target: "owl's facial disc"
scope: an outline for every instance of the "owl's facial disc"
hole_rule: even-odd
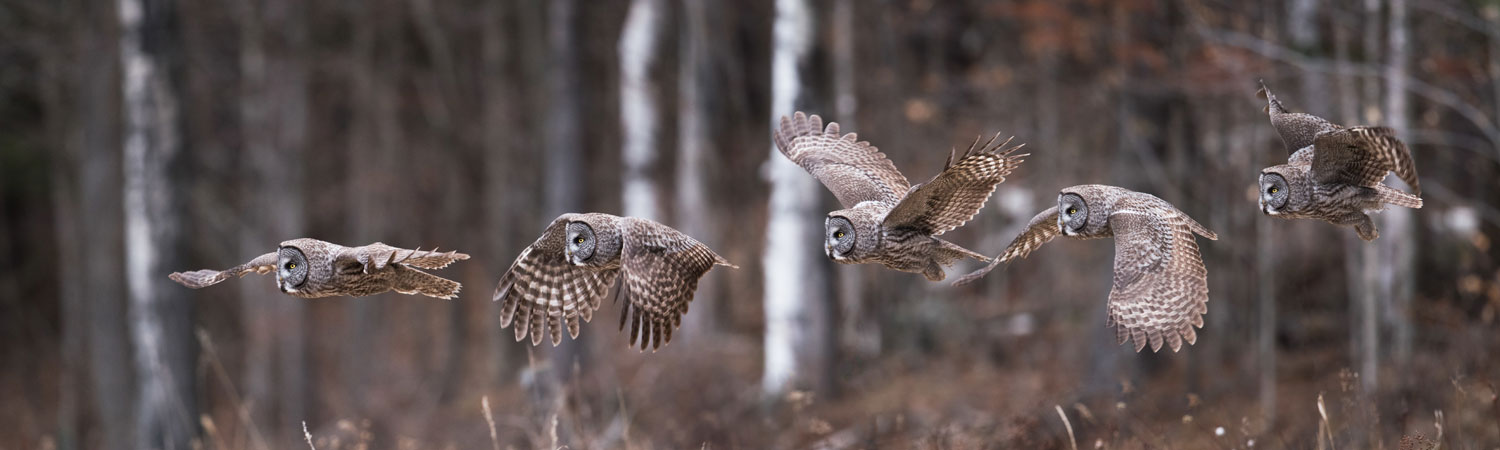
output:
[[[569,262],[575,265],[584,265],[594,257],[597,241],[593,230],[587,223],[574,221],[569,223],[566,227],[566,252]]]
[[[283,247],[279,250],[278,259],[277,274],[278,288],[284,293],[290,293],[297,292],[307,281],[310,269],[305,255],[301,250],[294,247]]]
[[[844,217],[835,216],[825,220],[825,255],[835,261],[842,261],[848,258],[855,247],[857,238],[855,229],[851,221]]]
[[[1286,206],[1290,196],[1290,187],[1284,177],[1275,173],[1262,173],[1259,179],[1259,200],[1263,213],[1270,215],[1279,215]]]
[[[1072,193],[1060,195],[1058,209],[1059,225],[1065,235],[1072,236],[1079,234],[1088,225],[1088,206],[1080,195]]]

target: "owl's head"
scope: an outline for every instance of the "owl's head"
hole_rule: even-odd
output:
[[[1276,216],[1282,215],[1291,216],[1300,212],[1311,203],[1312,190],[1307,166],[1284,164],[1264,169],[1259,175],[1258,186],[1258,197],[1261,210],[1264,214]]]
[[[857,206],[853,208],[831,212],[825,220],[825,255],[833,261],[848,264],[859,264],[878,247],[880,239],[879,217],[875,212]]]
[[[1108,237],[1112,235],[1108,225],[1109,214],[1113,207],[1114,201],[1127,193],[1123,189],[1111,186],[1097,185],[1082,185],[1064,189],[1059,193],[1057,210],[1059,228],[1065,236],[1084,238]]]
[[[310,272],[310,268],[305,253],[299,248],[292,246],[283,246],[278,251],[278,259],[276,271],[278,289],[285,293],[294,293],[306,285]]]
[[[608,217],[596,217],[589,215],[581,215],[566,224],[565,243],[565,254],[569,263],[578,266],[613,267],[618,266],[622,243],[618,222]]]
[[[344,247],[315,239],[303,238],[282,242],[278,249],[278,259],[276,268],[277,286],[280,291],[286,294],[300,297],[311,298],[336,295],[335,287],[342,286],[348,277],[364,276],[365,265],[353,256],[343,251]]]

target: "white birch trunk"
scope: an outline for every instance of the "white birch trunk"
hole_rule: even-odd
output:
[[[1379,262],[1379,254],[1375,244],[1345,237],[1349,250],[1345,257],[1351,262],[1346,265],[1349,271],[1351,296],[1358,300],[1351,303],[1351,342],[1351,348],[1360,378],[1361,390],[1366,393],[1373,393],[1378,386],[1379,348],[1379,335],[1377,311],[1378,297],[1378,274],[1375,267]],[[1364,0],[1366,19],[1364,25],[1362,46],[1367,55],[1380,54],[1383,47],[1380,39],[1380,0]],[[1365,80],[1364,89],[1363,115],[1366,123],[1375,123],[1381,120],[1379,109],[1380,90],[1378,77],[1371,77]]]
[[[719,6],[715,0],[683,0],[679,45],[678,144],[675,179],[674,224],[683,232],[711,245],[722,244],[714,239],[717,228],[713,219],[717,211],[708,200],[709,188],[705,177],[712,168],[711,162],[717,148],[712,139],[710,119],[714,113],[709,100],[709,87],[712,64],[708,50],[709,34],[709,10]],[[719,303],[722,299],[718,290],[720,285],[718,277],[704,277],[700,282],[697,295],[684,319],[681,332],[683,342],[700,342],[692,337],[718,329]]]
[[[1378,218],[1381,237],[1377,242],[1382,254],[1380,290],[1388,299],[1382,306],[1383,315],[1392,328],[1393,358],[1399,365],[1410,357],[1413,332],[1410,311],[1411,301],[1414,294],[1415,247],[1409,244],[1413,241],[1413,209],[1389,207]],[[1409,137],[1410,127],[1407,81],[1407,67],[1410,56],[1407,0],[1390,0],[1386,73],[1387,83],[1385,97],[1386,125],[1394,129],[1399,137]],[[1391,176],[1394,185],[1399,189],[1411,191],[1398,177]]]
[[[195,353],[191,331],[191,305],[181,287],[170,284],[163,274],[180,269],[182,206],[181,187],[177,185],[182,135],[180,125],[178,95],[171,72],[176,54],[175,5],[166,0],[119,0],[124,105],[123,155],[126,284],[128,293],[131,341],[135,348],[135,368],[139,380],[135,412],[136,430],[134,447],[145,449],[188,449],[197,432],[197,415],[193,375]]]
[[[663,0],[634,0],[629,9],[618,46],[621,72],[620,89],[620,109],[623,145],[623,211],[624,215],[663,221],[659,197],[659,188],[651,176],[658,157],[660,114],[658,103],[658,86],[651,76],[651,72],[656,63],[662,24]]]
[[[763,256],[766,325],[762,390],[767,399],[777,399],[794,385],[806,383],[817,388],[829,353],[825,336],[829,319],[824,297],[830,294],[821,248],[823,215],[818,200],[824,195],[816,180],[773,148],[764,169],[772,188],[768,213],[766,250]],[[780,116],[792,114],[801,104],[803,64],[814,40],[813,13],[805,0],[777,0],[773,25],[772,76],[772,124],[778,123]]]

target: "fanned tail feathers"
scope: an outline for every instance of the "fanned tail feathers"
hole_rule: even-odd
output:
[[[1415,209],[1420,209],[1423,205],[1423,200],[1419,197],[1382,184],[1376,187],[1378,201],[1382,203]]]

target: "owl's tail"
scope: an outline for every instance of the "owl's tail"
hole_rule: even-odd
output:
[[[942,281],[946,276],[943,267],[949,266],[964,258],[972,258],[984,262],[989,262],[991,258],[942,239],[932,238],[938,243],[938,247],[933,251],[931,260],[923,272],[924,276],[931,281]]]
[[[935,258],[940,265],[947,266],[951,265],[955,262],[964,258],[972,258],[986,263],[990,262],[990,258],[982,254],[962,247],[945,240],[935,238],[939,244]]]
[[[460,283],[430,274],[425,272],[402,265],[392,279],[392,289],[400,293],[411,295],[422,295],[442,299],[452,299],[458,294],[461,288]]]
[[[1382,184],[1376,186],[1377,196],[1377,200],[1383,204],[1388,204],[1415,209],[1420,209],[1423,205],[1423,200],[1419,197]]]

